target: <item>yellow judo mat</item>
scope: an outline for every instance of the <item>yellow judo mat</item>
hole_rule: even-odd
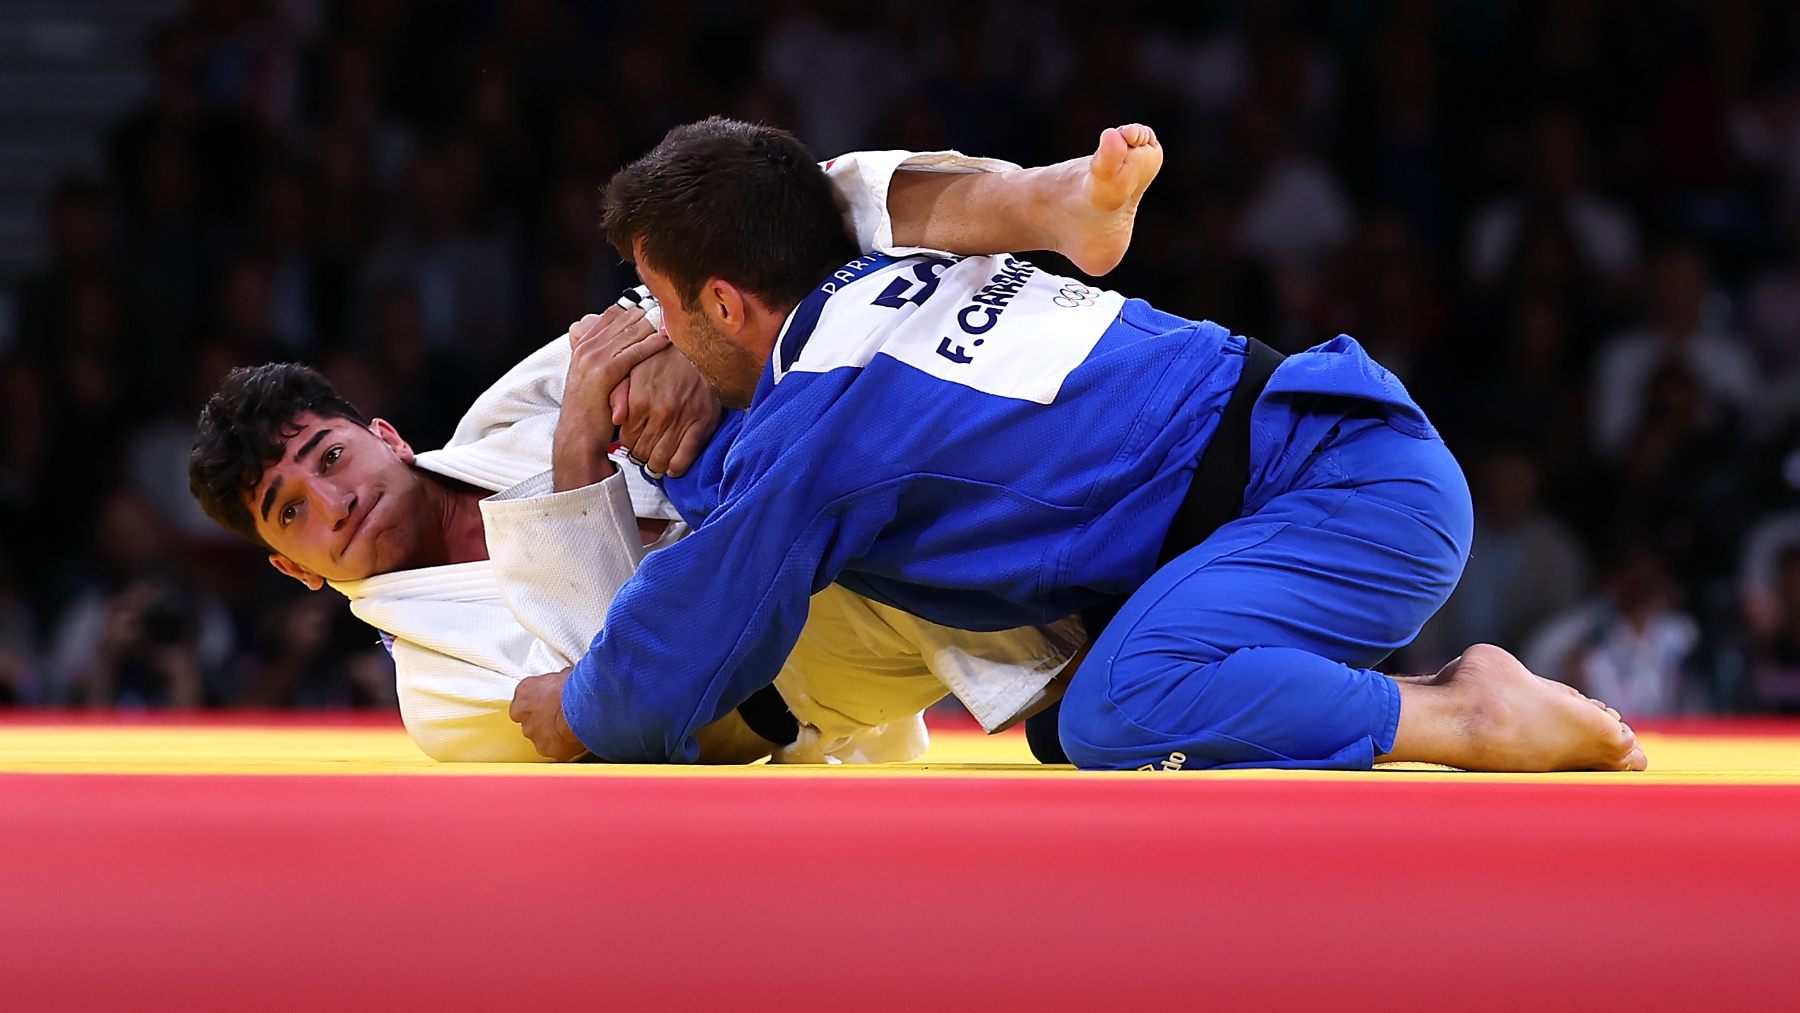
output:
[[[893,777],[953,776],[1056,777],[1139,777],[1137,772],[1100,774],[1035,763],[1020,732],[989,736],[962,730],[934,731],[930,750],[916,762],[889,765],[698,767],[583,764],[441,764],[422,755],[398,726],[35,724],[0,724],[0,773],[369,775],[610,777],[619,775],[681,777]],[[1800,784],[1800,735],[1729,735],[1644,732],[1641,737],[1652,765],[1648,772],[1535,775],[1472,774],[1420,764],[1385,764],[1372,773],[1269,771],[1185,772],[1211,778],[1332,779],[1342,778],[1439,779],[1450,777],[1512,782],[1597,780],[1622,784]]]

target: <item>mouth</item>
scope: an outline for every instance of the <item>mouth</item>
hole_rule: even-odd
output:
[[[338,554],[340,558],[347,554],[367,525],[369,519],[378,507],[383,495],[377,492],[372,498],[369,505],[354,522]]]

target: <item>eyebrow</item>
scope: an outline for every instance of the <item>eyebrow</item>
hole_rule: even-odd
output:
[[[282,479],[277,475],[266,491],[262,501],[260,513],[263,521],[267,523],[269,512],[282,484]]]
[[[261,504],[260,513],[263,521],[267,523],[269,513],[282,485],[282,480],[278,475],[266,491]],[[320,428],[299,450],[293,459],[297,462],[304,460],[326,436],[333,432],[328,428]]]
[[[333,431],[327,428],[321,428],[303,445],[294,458],[295,462],[303,461],[324,438]]]

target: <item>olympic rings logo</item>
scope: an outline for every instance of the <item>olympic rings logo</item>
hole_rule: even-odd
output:
[[[1094,305],[1098,302],[1099,293],[1085,286],[1074,283],[1063,284],[1056,296],[1052,300],[1055,305],[1066,308],[1075,308]]]

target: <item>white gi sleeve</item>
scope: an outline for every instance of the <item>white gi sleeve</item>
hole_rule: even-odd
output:
[[[626,474],[623,469],[603,481],[565,492],[554,492],[551,472],[545,472],[480,502],[488,547],[498,584],[509,608],[524,628],[549,648],[557,663],[545,672],[567,667],[586,653],[620,587],[633,575],[644,554]]]
[[[403,721],[410,737],[426,755],[439,762],[546,762],[508,713],[518,679],[406,640],[395,640],[392,648],[397,674],[397,694]]]
[[[988,172],[1020,169],[1017,164],[997,159],[966,156],[955,150],[917,153],[901,150],[852,152],[823,163],[822,167],[833,186],[848,229],[854,236],[860,250],[898,256],[920,253],[942,254],[948,252],[914,247],[894,247],[892,222],[888,207],[888,193],[893,174],[901,169],[940,172]]]

